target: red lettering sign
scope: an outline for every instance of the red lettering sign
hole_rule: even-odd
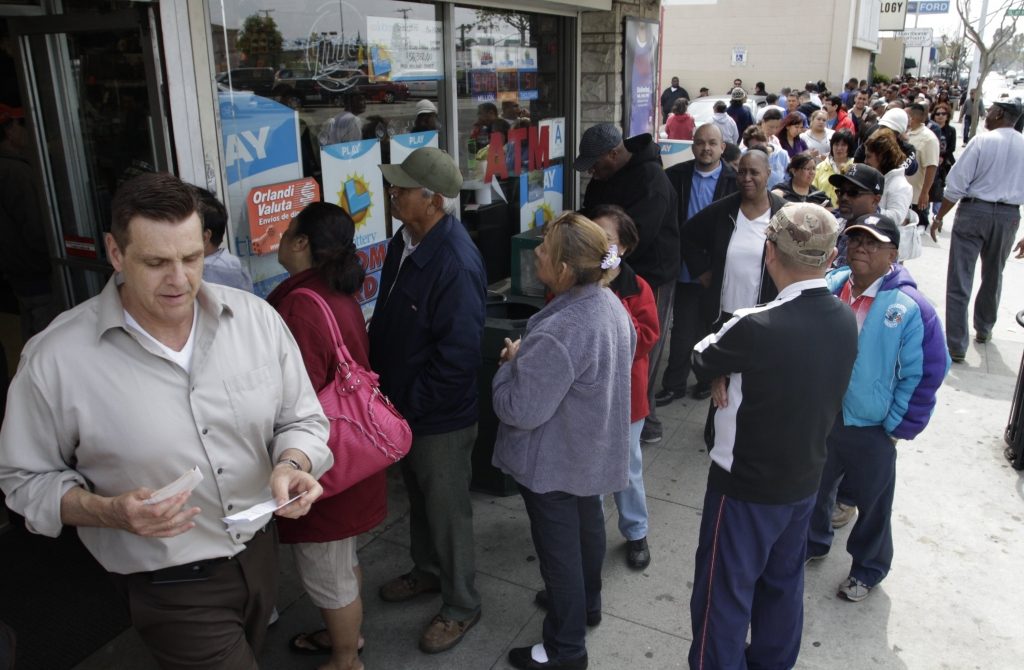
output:
[[[266,255],[277,251],[281,237],[288,227],[292,219],[309,204],[320,200],[320,192],[318,183],[311,177],[299,180],[257,187],[250,190],[247,200],[247,209],[250,231],[252,252],[257,255]]]

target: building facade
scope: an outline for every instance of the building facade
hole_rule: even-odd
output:
[[[868,79],[872,54],[877,52],[880,0],[793,0],[783,5],[753,0],[664,0],[663,5],[664,17],[663,80],[678,75],[682,86],[695,96],[701,86],[708,86],[711,95],[723,95],[729,92],[735,79],[742,79],[747,93],[753,93],[755,82],[764,81],[768,92],[777,92],[783,87],[802,87],[806,82],[824,80],[834,92],[842,89],[842,83],[853,77]]]
[[[0,102],[22,111],[31,140],[25,156],[38,184],[39,219],[45,227],[56,292],[66,308],[96,295],[112,271],[102,248],[113,195],[120,183],[141,171],[166,170],[213,192],[227,205],[231,218],[225,244],[250,269],[258,295],[266,295],[285,275],[276,261],[276,243],[295,209],[312,197],[338,203],[352,212],[369,276],[363,299],[372,309],[373,275],[383,257],[383,245],[401,222],[392,220],[377,163],[398,162],[415,147],[432,143],[455,157],[467,181],[461,199],[463,219],[484,246],[545,222],[579,201],[579,179],[570,164],[578,137],[588,125],[602,121],[622,122],[624,17],[658,18],[659,3],[600,0],[453,3],[386,0],[265,0],[24,0],[0,5],[4,77],[15,83]],[[507,276],[507,259],[497,261],[491,278]],[[419,112],[437,110],[424,124]]]

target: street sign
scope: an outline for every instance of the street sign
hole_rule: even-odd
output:
[[[932,46],[933,38],[933,28],[913,28],[911,29],[905,29],[900,36],[903,40],[905,47],[928,47]]]
[[[947,0],[939,0],[929,1],[919,0],[908,2],[907,12],[911,14],[944,14],[949,12],[951,2]]]
[[[907,2],[903,0],[890,1],[884,0],[880,3],[879,30],[898,31],[902,31],[905,26],[907,11]]]
[[[1017,8],[1013,9],[1008,9],[1005,16],[1014,17],[1019,17],[1024,16],[1024,8]]]

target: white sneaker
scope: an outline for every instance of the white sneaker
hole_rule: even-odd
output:
[[[856,517],[857,511],[857,506],[850,506],[837,502],[831,518],[831,524],[833,529],[838,529],[843,527]]]
[[[859,602],[867,598],[872,588],[854,577],[850,576],[838,587],[837,596],[852,602]]]

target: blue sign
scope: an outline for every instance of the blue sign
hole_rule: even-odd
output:
[[[949,12],[950,4],[949,0],[932,0],[930,1],[919,0],[908,2],[908,8],[907,10],[909,14],[944,14]]]
[[[256,96],[221,94],[222,118],[221,129],[225,160],[225,170],[229,186],[272,169],[299,163],[299,136],[297,116],[293,110],[274,101]],[[231,111],[230,115],[223,114],[225,107]]]

